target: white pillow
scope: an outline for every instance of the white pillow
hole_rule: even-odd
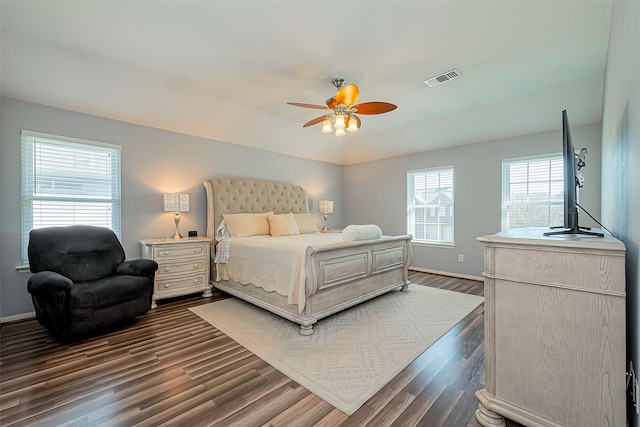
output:
[[[300,234],[297,224],[294,217],[290,212],[289,214],[269,215],[268,219],[270,227],[270,232],[271,236],[276,237],[281,236],[296,235]]]
[[[350,225],[343,229],[342,233],[343,241],[368,240],[373,239],[377,239],[381,238],[382,234],[380,227],[374,224],[370,224],[366,225]]]
[[[310,213],[294,213],[293,216],[295,220],[299,230],[299,234],[305,234],[309,233],[318,232],[319,230],[316,224],[314,219]]]
[[[227,214],[223,214],[223,218],[226,220],[229,231],[232,237],[248,237],[260,235],[270,235],[270,228],[267,216],[273,214],[273,212],[266,212],[264,213],[247,213]]]

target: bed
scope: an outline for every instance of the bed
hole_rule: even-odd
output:
[[[245,216],[262,220],[262,215],[269,215],[269,221],[291,217],[309,219],[309,200],[303,188],[292,184],[251,178],[214,178],[203,181],[207,197],[207,236],[212,239],[211,279],[214,287],[298,324],[301,335],[311,335],[318,320],[392,290],[408,291],[408,268],[411,263],[410,235],[388,236],[372,239],[344,241],[340,232],[326,233],[315,231],[294,236],[244,236],[239,234],[227,241],[225,250],[230,252],[228,261],[215,263],[217,251],[223,250],[221,243],[216,243],[216,231],[224,229],[233,218]],[[264,274],[272,279],[268,286],[259,282],[257,275],[251,276],[247,267],[260,261],[247,261],[248,251],[275,264],[278,259],[292,258],[295,271],[280,274],[280,269],[272,274]],[[293,244],[298,237],[307,239],[302,248]],[[270,247],[271,242],[283,242],[280,248]],[[234,261],[234,253],[240,254],[241,248],[243,256]],[[283,277],[292,283],[277,283]],[[253,246],[264,247],[264,253]],[[239,267],[234,262],[244,262]],[[299,223],[301,232],[304,227]]]

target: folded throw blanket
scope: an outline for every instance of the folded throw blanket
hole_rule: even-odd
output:
[[[381,238],[382,234],[380,227],[374,224],[370,224],[366,225],[350,225],[345,228],[342,232],[343,241],[366,240],[373,239],[377,239]]]

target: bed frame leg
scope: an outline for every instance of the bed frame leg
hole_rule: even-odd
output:
[[[313,325],[300,325],[299,333],[304,336],[308,336],[314,334]]]
[[[409,292],[409,286],[411,283],[411,282],[407,280],[401,288],[401,291],[404,292]]]

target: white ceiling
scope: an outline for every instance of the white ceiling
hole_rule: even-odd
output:
[[[344,165],[448,147],[560,129],[560,111],[567,108],[572,127],[601,122],[604,71],[611,15],[611,1],[245,1],[1,1],[0,8],[2,32],[1,51],[3,96],[177,132]],[[341,138],[320,132],[320,124],[302,129],[302,124],[321,115],[323,111],[289,106],[286,101],[321,104],[336,92],[330,81],[339,76],[360,87],[360,102],[379,101],[392,102],[399,107],[390,113],[362,117],[362,130]],[[463,76],[430,89],[423,80],[456,67]]]

